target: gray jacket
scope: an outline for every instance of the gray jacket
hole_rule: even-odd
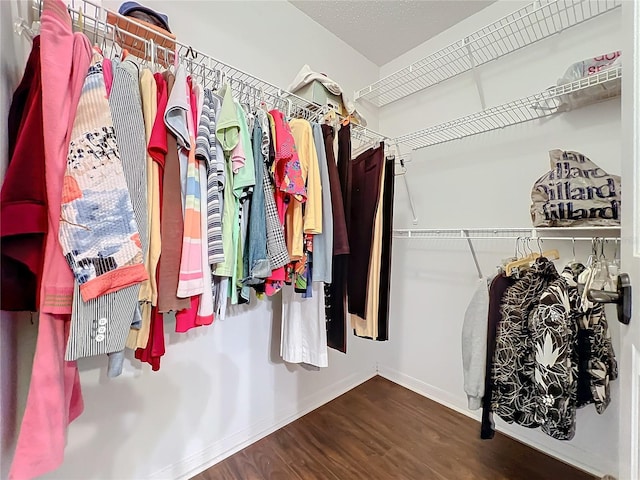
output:
[[[462,331],[462,352],[464,383],[464,387],[468,400],[468,406],[471,411],[480,409],[484,392],[487,343],[487,328],[489,301],[489,287],[493,278],[482,278],[477,281],[476,289],[465,313]]]

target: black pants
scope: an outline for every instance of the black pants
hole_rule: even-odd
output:
[[[377,340],[388,340],[389,335],[388,328],[388,321],[390,300],[392,248],[393,218],[394,191],[395,177],[395,157],[388,157],[385,162],[384,192],[382,202],[382,243],[380,269],[380,283],[379,296],[378,321],[378,336]]]

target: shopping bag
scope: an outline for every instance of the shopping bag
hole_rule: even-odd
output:
[[[559,227],[620,226],[621,197],[620,195],[621,180],[619,175],[610,175],[585,156],[578,152],[555,149],[549,152],[551,170],[535,182],[531,191],[531,216],[534,227]]]

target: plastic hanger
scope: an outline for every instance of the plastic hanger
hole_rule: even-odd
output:
[[[33,40],[40,32],[40,22],[35,21],[29,26],[27,21],[21,18],[19,18],[14,24],[14,32],[18,34],[26,37],[29,41],[33,41]]]

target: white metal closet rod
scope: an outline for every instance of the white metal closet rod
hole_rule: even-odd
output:
[[[472,240],[508,240],[529,239],[539,241],[592,241],[596,238],[603,238],[611,240],[620,241],[620,227],[575,227],[517,228],[498,228],[474,229],[470,228],[452,229],[393,229],[393,237],[398,239],[425,240],[466,240],[479,278],[484,278]],[[552,231],[565,236],[551,236],[539,235],[542,233]],[[591,231],[593,236],[580,236],[575,233],[586,233]],[[619,234],[614,236],[611,234]]]
[[[549,237],[545,236],[537,237],[531,237],[523,236],[519,237],[515,236],[467,236],[469,237],[461,236],[435,236],[431,237],[427,236],[415,236],[394,234],[394,238],[402,239],[421,240],[436,240],[441,239],[454,240],[458,240],[462,239],[467,240],[509,240],[526,239],[546,241],[591,241],[595,238],[604,238],[608,240],[620,240],[620,237]]]
[[[527,238],[544,240],[581,241],[589,241],[596,237],[612,239],[620,239],[620,227],[534,227],[530,228],[522,227],[501,227],[499,228],[458,228],[436,229],[393,229],[394,238],[417,239],[463,239],[467,240],[486,239],[498,239],[515,240],[519,238]],[[558,236],[550,235],[549,233],[558,234]]]
[[[247,95],[258,95],[266,97],[277,107],[286,110],[288,114],[295,114],[310,119],[322,112],[325,107],[286,91],[273,84],[230,65],[174,39],[108,9],[101,5],[90,0],[67,0],[68,9],[73,21],[74,29],[84,32],[91,41],[99,45],[104,45],[126,37],[137,41],[136,45],[144,50],[152,59],[163,59],[169,64],[176,53],[180,63],[191,73],[204,79],[209,83],[216,80],[226,79],[231,81],[231,86],[236,94]],[[387,136],[352,122],[351,129],[358,137],[371,139],[372,141],[389,138]],[[107,12],[128,25],[126,30],[107,22]],[[34,18],[39,19],[42,9],[42,0],[32,0]],[[176,46],[175,52],[170,51],[150,38],[160,38]],[[25,23],[21,18],[15,24]]]

